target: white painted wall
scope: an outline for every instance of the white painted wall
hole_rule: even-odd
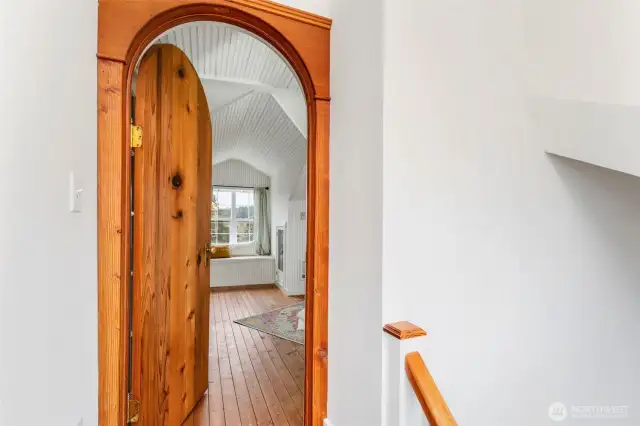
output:
[[[327,17],[331,17],[331,12],[330,4],[332,0],[279,0],[278,3],[284,4],[293,7],[313,13],[323,16]]]
[[[599,0],[524,1],[523,15],[525,19],[525,40],[527,51],[527,90],[530,98],[528,103],[534,118],[534,139],[541,148],[550,152],[640,176],[640,146],[637,142],[640,134],[637,124],[640,120],[640,59],[637,51],[640,41],[640,29],[637,24],[640,13],[640,3],[632,0],[613,0],[604,2]]]
[[[383,336],[383,383],[384,383],[382,404],[383,408],[383,424],[397,426],[431,426],[426,418],[409,380],[406,370],[406,356],[413,352],[421,352],[427,347],[428,335],[401,340],[386,333]]]
[[[270,177],[251,165],[243,161],[236,159],[230,159],[213,165],[212,174],[212,181],[214,186],[235,186],[251,188],[269,187],[270,183]]]
[[[382,0],[331,0],[331,15],[334,19],[332,31],[331,105],[330,190],[329,305],[329,349],[328,417],[335,426],[372,426],[381,424],[381,398],[382,300],[381,296],[382,256],[381,232],[382,224]]]
[[[626,105],[640,105],[640,57],[632,53],[640,42],[640,28],[636,25],[640,10],[640,3],[633,0],[609,0],[605,2],[598,0],[522,0],[525,23],[525,41],[528,53],[527,73],[530,92],[537,95],[591,102]]]
[[[576,73],[562,74],[565,67],[549,69],[547,82],[535,83],[549,95],[561,97],[562,82],[576,88],[574,79],[585,81],[571,96],[583,93],[589,101],[608,102],[625,96],[612,88],[622,85],[634,93],[638,73],[624,71],[623,56],[633,69],[638,61],[635,22],[640,16],[630,1],[597,2],[593,1],[487,0],[472,2],[408,0],[396,8],[388,1],[384,21],[384,227],[383,278],[384,322],[407,319],[427,328],[429,346],[422,353],[460,425],[540,426],[552,423],[547,414],[549,404],[558,400],[570,405],[630,405],[632,418],[615,424],[637,424],[640,375],[640,313],[640,179],[599,168],[545,155],[532,130],[527,100],[532,94],[530,63],[539,61],[525,47],[524,16],[530,26],[532,10],[537,13],[534,36],[541,37],[550,30],[549,44],[560,43],[553,59]],[[578,53],[556,36],[563,31],[595,32]],[[606,64],[592,64],[587,52],[595,38],[617,37],[622,30],[628,37],[625,43],[596,44],[594,48]],[[406,223],[407,217],[420,218],[420,227],[410,233],[398,231],[398,223]],[[536,24],[558,13],[566,18],[554,28]],[[600,14],[606,25],[589,25]],[[593,425],[612,425],[611,420],[589,421]],[[571,8],[572,20],[565,14]]]
[[[307,194],[308,172],[306,163],[298,177],[296,186],[291,195],[289,200],[307,200]]]
[[[289,201],[291,197],[298,185],[300,175],[304,166],[294,163],[279,170],[276,174],[271,177],[271,184],[270,189],[272,213],[272,252],[275,253],[276,247],[276,227],[286,225],[288,218],[288,213]]]
[[[96,102],[96,65],[97,1],[65,0],[55,2],[33,0],[20,2],[4,1],[0,7],[0,132],[0,274],[0,426],[76,426],[82,416],[85,426],[97,426],[97,323]],[[83,212],[73,214],[68,211],[68,174],[73,170],[84,193]]]

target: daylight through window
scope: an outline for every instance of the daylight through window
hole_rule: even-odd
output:
[[[211,240],[214,245],[236,244],[253,243],[255,234],[254,213],[254,194],[253,189],[229,189],[213,187],[211,225]]]

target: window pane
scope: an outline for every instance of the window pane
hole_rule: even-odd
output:
[[[219,188],[213,188],[212,197],[211,240],[213,244],[221,245],[226,244],[249,243],[255,240],[254,222],[254,195],[252,190],[239,190],[235,191]],[[235,229],[230,229],[233,222]]]
[[[254,239],[254,235],[252,234],[237,234],[237,237],[238,243],[249,243],[253,241]]]
[[[243,192],[241,191],[236,193],[236,218],[241,219],[250,219],[254,216],[253,212],[254,208],[254,197],[252,192]]]
[[[213,194],[212,217],[222,218],[230,220],[231,219],[232,191],[219,190],[215,189]]]
[[[217,234],[217,238],[215,244],[229,244],[230,240],[230,235],[228,234]]]
[[[230,240],[230,228],[232,196],[232,192],[227,190],[222,190],[215,188],[212,191],[211,230],[211,241],[213,245],[229,244]]]
[[[237,221],[237,226],[236,230],[237,234],[250,234],[254,233],[254,223],[251,221],[239,221],[238,223]]]
[[[218,221],[213,224],[213,233],[222,234],[229,234],[230,232],[230,222],[224,221]]]

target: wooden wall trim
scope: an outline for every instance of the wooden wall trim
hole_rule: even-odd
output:
[[[307,323],[305,341],[305,365],[305,414],[310,408],[312,419],[305,418],[305,426],[321,426],[327,415],[328,370],[328,296],[329,228],[329,154],[330,106],[329,102],[315,100],[312,110],[314,119],[310,121],[309,134],[309,151],[307,201],[308,205],[307,224],[308,247],[307,258],[307,276],[306,299],[306,319]]]
[[[233,3],[237,3],[260,10],[264,11],[312,25],[325,29],[330,29],[332,24],[332,20],[328,18],[297,9],[289,7],[267,0],[227,0]]]
[[[204,2],[196,0],[100,0],[98,16],[98,57],[124,61],[128,63],[137,59],[141,53],[136,48],[146,46],[158,35],[168,29],[180,24],[197,20],[214,20],[242,27],[266,40],[283,53],[284,48],[293,51],[285,55],[289,61],[294,56],[303,64],[307,74],[312,78],[314,95],[323,98],[329,98],[329,64],[330,30],[326,28],[291,17],[301,12],[278,4],[278,14],[273,7],[267,9],[264,0],[208,0]]]
[[[99,370],[99,426],[125,426],[129,316],[128,292],[130,236],[130,166],[128,121],[131,105],[126,94],[130,92],[134,65],[145,47],[155,36],[176,25],[197,20],[219,21],[239,26],[263,38],[283,54],[300,78],[308,104],[309,129],[308,152],[308,201],[307,224],[308,237],[306,305],[307,309],[305,376],[305,426],[321,426],[327,413],[328,335],[329,163],[330,93],[329,88],[330,20],[264,0],[100,0],[98,14],[99,23],[98,40],[98,262]]]
[[[126,154],[122,116],[124,85],[124,65],[119,62],[100,59],[98,63],[98,198],[98,307],[99,365],[99,425],[123,425],[125,418],[126,397],[127,317],[126,313],[127,293],[127,259],[124,255],[126,247],[124,237],[128,222],[123,215],[123,207],[128,209],[128,203],[125,199],[124,183],[126,182]]]
[[[419,327],[407,321],[386,324],[383,328],[384,332],[400,340],[405,340],[428,335],[427,334],[426,331]]]

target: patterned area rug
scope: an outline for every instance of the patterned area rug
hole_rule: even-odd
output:
[[[261,314],[241,319],[235,320],[235,323],[300,344],[304,346],[305,334],[304,330],[297,331],[298,320],[297,315],[305,307],[305,302],[303,301],[292,305]]]

